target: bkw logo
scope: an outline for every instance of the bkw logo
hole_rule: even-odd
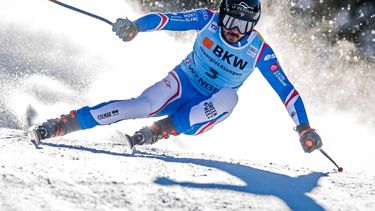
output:
[[[215,47],[213,47],[215,43],[210,39],[206,37],[203,41],[203,45],[207,48],[209,49],[218,57],[223,61],[237,68],[239,67],[242,70],[247,66],[248,62],[243,60],[233,54],[232,54],[225,50],[221,47],[219,45],[215,45]]]

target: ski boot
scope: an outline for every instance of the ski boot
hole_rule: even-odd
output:
[[[127,140],[128,144],[131,149],[136,145],[144,145],[144,144],[148,145],[153,144],[159,140],[164,139],[168,139],[170,135],[176,136],[179,135],[176,131],[171,118],[167,116],[167,118],[154,122],[154,124],[148,127],[145,127],[135,132],[133,136],[126,135]]]
[[[42,140],[59,136],[62,136],[67,134],[81,129],[78,122],[76,115],[76,111],[72,110],[69,114],[63,115],[60,116],[60,118],[52,119],[50,119],[43,123],[39,125],[37,125],[29,129],[29,134],[31,138],[31,140],[36,146],[41,143]]]

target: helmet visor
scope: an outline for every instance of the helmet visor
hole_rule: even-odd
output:
[[[245,34],[251,32],[255,22],[242,20],[226,14],[223,19],[222,23],[225,29],[230,30],[237,28],[241,34]]]

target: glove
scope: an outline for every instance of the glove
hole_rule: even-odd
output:
[[[127,18],[126,19],[120,18],[118,18],[114,24],[112,26],[112,31],[116,33],[117,36],[125,42],[130,41],[136,36],[139,31],[139,28],[135,22],[131,21]]]
[[[296,130],[300,136],[300,142],[305,153],[310,153],[313,151],[322,147],[322,141],[316,130],[312,128],[307,124],[302,124],[298,126],[297,125]]]

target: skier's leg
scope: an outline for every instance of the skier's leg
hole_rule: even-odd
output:
[[[228,88],[224,87],[218,92],[213,95],[209,98],[202,101],[196,104],[192,103],[185,106],[178,112],[172,115],[172,119],[178,133],[183,133],[189,135],[197,135],[206,131],[212,128],[216,125],[224,120],[229,117],[232,112],[238,101],[238,96],[235,90]]]
[[[180,109],[169,117],[159,120],[152,125],[141,129],[132,136],[127,137],[131,146],[146,144],[152,144],[161,139],[165,139],[172,135],[176,136],[182,133],[189,135],[197,135],[206,131],[212,128],[220,122],[224,120],[229,116],[236,105],[238,100],[238,97],[234,89],[228,88],[222,88],[220,91],[208,98],[197,97],[186,104]]]
[[[135,145],[152,144],[154,143],[161,139],[167,139],[171,135],[175,136],[179,135],[176,130],[172,121],[171,117],[167,117],[165,118],[157,121],[152,124],[151,126],[145,127],[135,132],[133,136],[126,135],[126,136],[131,149]]]
[[[81,129],[89,129],[99,125],[109,125],[116,122],[123,120],[130,119],[142,118],[147,116],[151,109],[151,102],[146,98],[141,96],[139,97],[126,100],[120,100],[105,102],[98,105],[92,107],[86,106],[81,108],[77,110],[77,118]]]
[[[182,91],[182,85],[179,77],[175,71],[171,71],[165,78],[146,89],[139,97],[126,100],[112,101],[100,104],[91,108],[87,106],[77,110],[77,116],[81,129],[88,129],[100,125],[108,125],[123,120],[130,119],[143,118],[153,116],[159,116],[174,112],[173,109],[184,102],[184,100],[181,95]],[[173,103],[174,107],[169,105]]]
[[[58,118],[48,120],[39,125],[32,127],[29,131],[30,136],[33,141],[39,142],[44,139],[53,137],[60,136],[76,131],[81,129],[78,122],[76,113],[75,109],[68,114],[64,115],[62,115]]]
[[[212,128],[219,123],[228,118],[231,113],[237,104],[238,100],[238,96],[235,90],[228,88],[224,87],[218,92],[213,95],[209,98],[199,102],[200,103],[192,102],[184,106],[183,108],[171,116],[173,122],[177,133],[181,133],[189,135],[197,135],[202,133]]]
[[[162,110],[172,102],[181,103],[183,102],[178,100],[181,96],[181,84],[175,71],[171,71],[167,77],[148,88],[139,97],[126,100],[122,100],[106,102],[93,107],[86,106],[70,113],[75,115],[63,115],[59,118],[49,120],[35,127],[31,130],[31,134],[39,140],[67,134],[79,130],[92,128],[98,125],[108,125],[122,120],[140,118],[159,115]]]

